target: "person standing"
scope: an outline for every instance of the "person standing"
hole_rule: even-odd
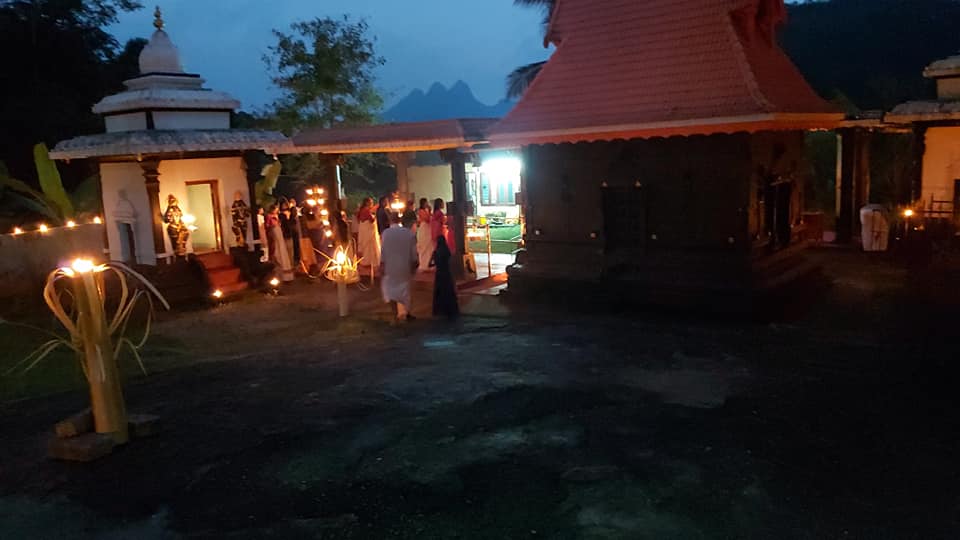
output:
[[[436,267],[433,301],[433,315],[446,317],[451,320],[456,319],[459,315],[459,308],[454,279],[452,273],[451,262],[451,252],[448,248],[445,237],[441,236],[437,240],[437,248],[434,256]]]
[[[376,212],[376,220],[378,233],[382,236],[385,231],[390,227],[390,220],[389,216],[390,208],[390,199],[385,196],[380,199]]]
[[[388,212],[388,219],[391,225],[384,233],[382,239],[382,260],[381,264],[382,276],[381,285],[384,301],[391,304],[397,321],[403,321],[414,318],[409,314],[411,306],[411,282],[419,264],[415,234],[411,230],[403,227],[400,216],[393,212]]]
[[[429,203],[426,198],[422,198],[416,212],[417,220],[417,225],[416,234],[419,259],[419,267],[420,271],[428,271],[431,258],[435,249],[434,240],[431,236],[431,213]]]
[[[373,204],[372,198],[367,197],[363,201],[357,215],[358,228],[357,247],[357,253],[358,257],[362,258],[361,264],[368,265],[372,268],[377,268],[380,266],[381,254],[381,248],[380,237],[377,228],[375,215],[376,209]]]
[[[414,200],[408,200],[401,216],[401,220],[403,227],[415,232],[418,219],[417,213],[414,208]]]
[[[293,281],[294,278],[292,265],[283,235],[282,227],[280,223],[280,213],[278,205],[273,204],[270,209],[265,218],[265,226],[269,248],[268,248],[270,259],[274,264],[279,278],[283,281],[288,282]]]
[[[442,199],[439,198],[434,201],[434,212],[431,218],[431,235],[436,249],[436,242],[439,237],[444,237],[451,254],[456,254],[456,246],[453,241],[453,236],[447,224],[447,219],[443,211],[444,203]]]

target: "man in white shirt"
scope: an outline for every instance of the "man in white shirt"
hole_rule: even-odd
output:
[[[398,321],[403,321],[414,318],[409,314],[411,303],[411,283],[419,264],[415,234],[411,230],[402,227],[400,216],[393,212],[389,212],[389,219],[390,227],[383,232],[381,239],[381,284],[384,301],[392,305]]]

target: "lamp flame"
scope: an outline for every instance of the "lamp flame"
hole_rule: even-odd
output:
[[[93,223],[96,224],[102,224],[103,222],[101,218],[102,217],[97,216],[93,218]]]
[[[909,218],[915,215],[914,211],[911,209],[905,209],[903,213],[904,217]]]
[[[280,280],[278,278],[274,277],[269,282],[270,286],[274,288],[278,288],[280,284]]]
[[[45,233],[48,232],[49,228],[46,224],[40,224],[39,226],[39,230],[41,233]]]
[[[15,235],[19,235],[24,233],[24,231],[19,227],[15,227],[13,230],[12,234]]]
[[[224,294],[221,290],[217,289],[212,293],[212,297],[216,299],[221,299],[224,295]]]
[[[77,226],[77,224],[75,221],[71,220],[70,220],[66,222],[66,227],[71,228],[73,228]]]

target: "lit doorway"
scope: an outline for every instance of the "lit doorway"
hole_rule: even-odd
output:
[[[194,216],[196,229],[191,234],[192,245],[195,253],[205,253],[223,250],[219,209],[220,207],[218,181],[214,180],[186,182],[187,211]]]

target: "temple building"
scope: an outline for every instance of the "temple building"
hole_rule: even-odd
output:
[[[154,19],[156,29],[139,58],[140,76],[125,82],[126,91],[103,98],[92,110],[104,118],[107,133],[78,137],[59,143],[50,155],[57,160],[90,159],[98,161],[109,259],[151,266],[189,253],[204,254],[229,253],[231,248],[253,249],[255,228],[248,225],[234,231],[232,210],[242,207],[251,208],[251,186],[260,176],[262,162],[289,142],[280,132],[231,129],[231,115],[241,104],[226,93],[205,89],[202,77],[184,71],[178,51],[166,32],[158,9]]]
[[[918,162],[920,166],[912,191],[913,207],[926,220],[952,221],[954,227],[960,227],[960,54],[931,63],[924,71],[924,76],[936,81],[937,96],[935,100],[909,102],[898,106],[884,118],[887,123],[909,125],[920,143],[918,147]]]
[[[817,95],[777,44],[776,31],[787,15],[782,0],[653,0],[643,3],[614,0],[557,0],[544,42],[557,48],[516,107],[488,134],[492,147],[523,149],[522,199],[526,222],[526,251],[510,269],[509,291],[516,294],[585,294],[652,303],[697,300],[745,305],[751,297],[773,292],[815,269],[804,258],[803,192],[809,169],[805,158],[804,131],[837,128],[844,115]]]

